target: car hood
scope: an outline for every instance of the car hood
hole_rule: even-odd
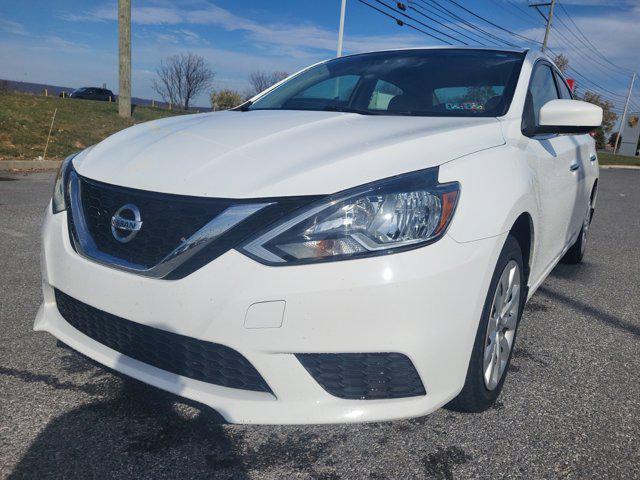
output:
[[[331,193],[386,177],[435,166],[471,153],[504,144],[504,140],[498,120],[494,118],[462,118],[360,115],[351,113],[302,111],[227,111],[214,113],[181,116],[140,124],[117,133],[74,158],[74,166],[81,175],[103,182],[150,191],[210,197],[247,198]]]

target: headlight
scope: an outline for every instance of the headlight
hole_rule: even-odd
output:
[[[65,194],[65,190],[68,183],[69,172],[71,169],[72,160],[78,153],[74,153],[66,158],[62,163],[58,171],[55,181],[52,198],[52,207],[53,215],[67,209]]]
[[[243,244],[239,250],[264,264],[275,265],[294,264],[341,260],[396,252],[419,247],[437,240],[443,235],[454,213],[459,191],[459,184],[455,182],[444,184],[437,183],[438,168],[433,168],[386,179],[332,195],[307,207]]]

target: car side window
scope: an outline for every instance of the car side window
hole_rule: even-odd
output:
[[[573,99],[572,93],[567,85],[561,77],[561,76],[556,73],[556,76],[557,84],[560,94],[560,98],[563,99]]]
[[[529,92],[531,96],[531,105],[533,112],[534,125],[538,125],[540,109],[550,100],[560,99],[552,70],[547,64],[537,65],[534,71],[529,88]]]
[[[373,110],[387,110],[391,101],[396,97],[401,95],[405,92],[397,86],[389,82],[382,80],[377,80],[376,84],[372,92],[368,107],[366,108]]]
[[[346,75],[328,79],[315,84],[299,93],[293,98],[297,99],[311,99],[334,100],[347,101],[351,95],[360,78],[358,75]]]

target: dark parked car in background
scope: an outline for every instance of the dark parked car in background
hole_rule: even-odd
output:
[[[106,89],[94,87],[83,87],[73,91],[69,96],[69,98],[83,99],[105,101],[115,101],[115,96],[112,91]]]

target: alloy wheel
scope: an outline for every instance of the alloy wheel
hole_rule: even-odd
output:
[[[511,260],[505,267],[502,273],[494,295],[493,302],[490,312],[485,339],[483,368],[485,385],[488,390],[494,390],[500,382],[506,368],[513,345],[520,307],[521,287],[521,280],[520,267],[516,261]]]

